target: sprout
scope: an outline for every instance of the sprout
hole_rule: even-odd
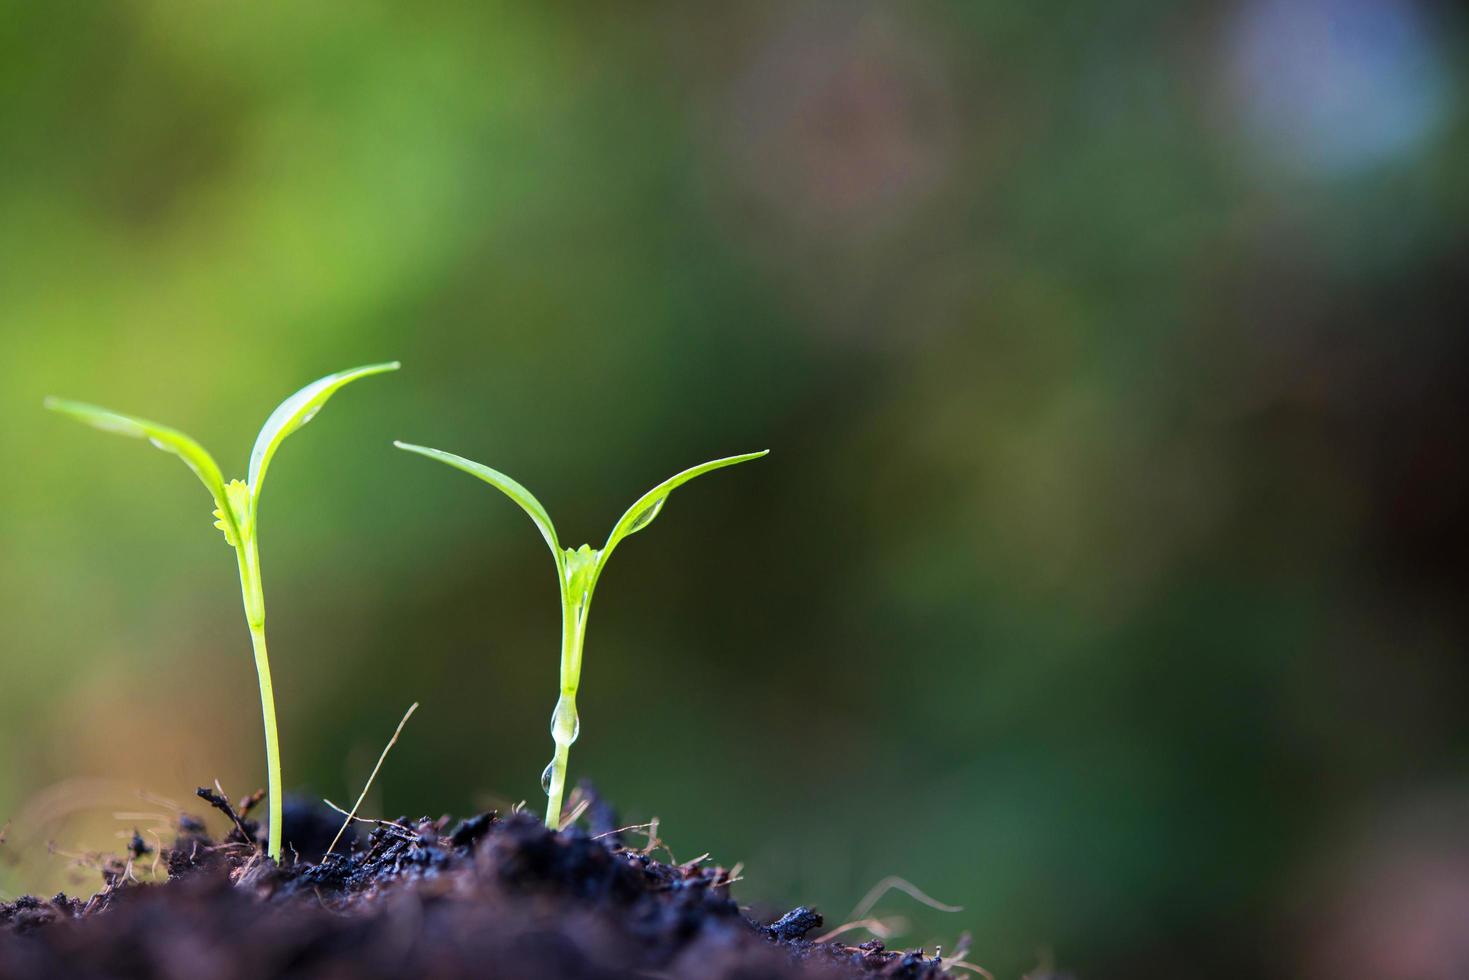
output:
[[[94,406],[52,398],[45,400],[45,406],[103,430],[146,440],[158,448],[179,456],[204,484],[214,499],[216,524],[237,554],[245,613],[251,635],[260,689],[267,758],[269,805],[269,857],[280,860],[282,799],[280,758],[276,714],[264,631],[265,613],[258,552],[257,521],[260,492],[267,469],[283,439],[310,421],[336,390],[359,378],[398,369],[398,361],[366,366],[330,375],[302,388],[279,405],[262,427],[250,455],[247,481],[233,480],[226,484],[216,460],[195,441],[177,430]]]
[[[578,738],[580,726],[576,705],[586,627],[592,593],[609,557],[621,540],[647,527],[660,512],[671,491],[704,473],[764,456],[767,450],[714,460],[683,471],[647,492],[622,515],[600,551],[584,544],[578,549],[562,549],[547,511],[534,496],[519,483],[494,469],[446,452],[396,441],[396,447],[435,459],[485,481],[507,495],[529,515],[549,547],[555,560],[562,607],[562,637],[560,667],[560,694],[551,718],[551,731],[555,745],[554,757],[542,775],[542,787],[548,797],[545,825],[555,830],[559,827],[570,745]]]

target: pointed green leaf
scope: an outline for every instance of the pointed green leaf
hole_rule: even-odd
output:
[[[768,449],[707,462],[681,472],[665,481],[643,495],[619,519],[601,552],[600,565],[604,565],[614,548],[625,538],[647,527],[661,512],[668,496],[673,490],[699,476],[714,470],[762,457],[768,453]]]
[[[228,499],[221,471],[212,456],[193,439],[179,431],[144,419],[115,412],[92,405],[54,398],[47,398],[44,403],[46,408],[67,415],[101,430],[146,440],[156,447],[176,455],[194,472],[209,491],[217,506],[228,511]]]
[[[257,506],[264,476],[276,450],[285,438],[311,420],[330,397],[340,388],[357,379],[398,369],[400,365],[397,361],[365,366],[336,373],[320,379],[304,387],[283,401],[271,414],[260,431],[251,452],[247,481],[251,489],[252,511]]]
[[[537,499],[521,484],[499,471],[456,455],[427,447],[395,441],[394,445],[398,448],[434,459],[474,476],[495,487],[515,502],[530,516],[553,553],[559,571],[564,568],[565,557],[557,539],[556,532],[547,512]]]

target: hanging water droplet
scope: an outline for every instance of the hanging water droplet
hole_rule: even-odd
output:
[[[554,760],[546,765],[541,776],[541,787],[544,794],[550,795],[552,779],[555,764]]]
[[[579,716],[576,711],[574,701],[563,695],[558,701],[552,715],[550,728],[553,739],[558,745],[570,745],[578,738],[580,727]]]

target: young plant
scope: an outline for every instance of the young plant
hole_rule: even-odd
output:
[[[283,439],[311,420],[336,390],[357,379],[398,369],[398,361],[366,366],[333,374],[307,385],[281,403],[267,419],[252,448],[246,482],[235,479],[226,484],[215,459],[194,440],[178,431],[149,421],[81,403],[52,398],[45,399],[46,407],[106,431],[148,440],[153,446],[179,456],[208,489],[215,503],[215,524],[236,552],[246,619],[250,630],[260,690],[268,770],[269,820],[268,855],[279,861],[281,850],[282,781],[277,723],[265,635],[265,612],[258,551],[257,523],[260,492],[270,462]]]
[[[555,747],[553,759],[542,774],[542,787],[548,796],[545,826],[559,830],[570,745],[578,738],[580,726],[576,703],[589,608],[594,588],[614,549],[623,539],[645,528],[661,511],[670,492],[704,473],[765,456],[768,450],[713,460],[683,471],[645,493],[619,519],[601,550],[585,544],[578,549],[562,548],[547,511],[533,495],[516,481],[489,467],[446,452],[396,441],[396,447],[435,459],[478,478],[500,490],[522,508],[534,522],[551,551],[555,561],[562,607],[562,633],[560,667],[560,694],[551,718],[551,731]]]

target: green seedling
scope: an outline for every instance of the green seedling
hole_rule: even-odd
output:
[[[260,492],[267,469],[283,439],[311,420],[336,390],[357,379],[398,369],[398,361],[366,366],[333,374],[309,384],[282,402],[267,419],[252,448],[246,482],[235,479],[226,484],[216,460],[194,440],[179,431],[152,422],[85,404],[53,398],[46,399],[45,406],[103,430],[146,440],[159,449],[178,455],[207,488],[215,503],[215,525],[236,551],[245,613],[251,636],[261,698],[268,770],[269,820],[268,855],[279,861],[281,852],[282,779],[276,714],[265,636],[265,611],[258,550],[257,523]]]
[[[500,490],[522,508],[533,521],[549,547],[555,560],[562,608],[562,631],[560,669],[560,694],[551,718],[551,731],[555,746],[553,759],[542,774],[542,787],[548,797],[545,824],[559,830],[570,746],[579,736],[580,723],[576,707],[586,627],[593,590],[612,552],[623,539],[647,527],[661,511],[670,492],[704,473],[765,456],[768,450],[713,460],[683,471],[645,493],[619,519],[603,547],[598,550],[584,544],[579,549],[562,548],[547,511],[529,491],[513,479],[489,467],[446,452],[396,441],[396,447],[435,459],[478,478]]]

